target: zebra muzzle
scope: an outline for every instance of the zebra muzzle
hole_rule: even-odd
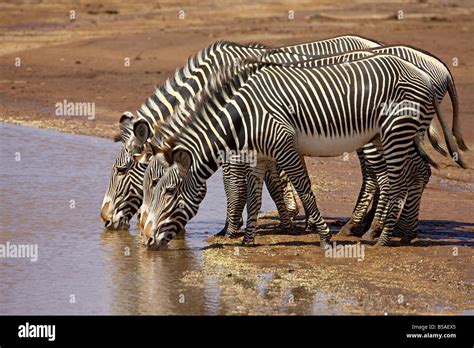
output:
[[[152,248],[154,246],[155,242],[155,237],[153,236],[151,236],[147,238],[146,243],[146,247],[148,248]]]
[[[165,248],[167,245],[169,240],[166,238],[158,238],[158,239],[153,236],[148,236],[145,244],[148,249],[157,250],[159,250]]]

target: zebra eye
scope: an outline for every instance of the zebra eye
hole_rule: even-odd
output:
[[[124,175],[126,172],[128,168],[125,166],[123,167],[116,167],[117,173],[121,175]]]
[[[167,187],[166,188],[166,193],[174,193],[175,189],[176,191],[176,186],[169,186]]]
[[[156,186],[159,180],[158,178],[153,178],[151,182],[152,186]]]

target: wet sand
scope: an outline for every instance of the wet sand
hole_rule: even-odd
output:
[[[72,8],[66,3],[0,4],[0,119],[7,122],[109,138],[117,131],[117,122],[123,110],[135,111],[153,91],[154,85],[161,83],[191,55],[215,40],[260,41],[270,45],[283,45],[351,33],[367,36],[391,44],[403,43],[423,48],[442,58],[451,69],[458,89],[463,129],[468,145],[474,148],[474,64],[473,30],[474,6],[470,1],[433,1],[426,2],[405,2],[384,4],[363,0],[356,5],[349,1],[321,1],[315,6],[312,1],[284,4],[224,1],[222,7],[204,3],[196,5],[166,1],[159,5],[127,4],[111,1],[96,5],[80,2]],[[297,237],[275,234],[272,220],[261,222],[262,230],[256,241],[262,245],[256,248],[239,248],[239,257],[234,256],[236,241],[211,238],[203,254],[205,262],[201,270],[183,271],[184,280],[197,287],[203,285],[197,280],[212,276],[222,289],[222,296],[236,296],[242,304],[228,306],[227,313],[315,313],[314,305],[304,302],[314,297],[335,313],[377,314],[414,313],[465,313],[474,310],[472,299],[474,211],[474,171],[457,169],[451,161],[435,154],[441,165],[441,170],[435,170],[423,197],[420,219],[421,234],[412,246],[376,249],[366,246],[364,260],[326,258],[318,246],[316,235],[306,235]],[[356,154],[351,154],[348,162],[340,158],[307,160],[320,208],[335,232],[350,215],[361,182]],[[95,118],[54,116],[55,104],[64,100],[96,103]],[[357,238],[336,237],[336,241],[356,243]],[[472,151],[463,154],[473,168],[474,156]],[[447,99],[442,107],[449,118],[452,112]],[[66,16],[73,8],[77,17],[72,21]],[[21,58],[21,66],[15,67],[15,58]],[[294,20],[288,18],[288,11],[294,11]],[[124,66],[124,58],[130,58],[130,66]],[[280,306],[290,298],[292,306]],[[404,19],[395,19],[401,10]],[[262,282],[269,286],[260,292]]]

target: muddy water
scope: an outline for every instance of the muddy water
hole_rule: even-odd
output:
[[[1,139],[0,177],[1,199],[0,246],[18,247],[32,244],[30,258],[13,258],[11,252],[8,258],[0,257],[0,314],[225,314],[225,309],[219,298],[220,289],[215,279],[204,279],[205,286],[196,287],[183,284],[181,280],[186,271],[194,270],[202,266],[202,249],[206,244],[205,239],[222,228],[225,216],[225,200],[221,172],[216,173],[209,181],[207,195],[198,214],[188,225],[186,235],[170,243],[168,250],[159,252],[147,251],[139,243],[134,219],[130,231],[112,232],[103,230],[99,216],[99,210],[108,180],[110,168],[119,146],[108,140],[0,123]],[[275,209],[267,194],[263,200],[263,210]],[[37,245],[37,261],[33,256]],[[258,285],[264,291],[265,283]]]

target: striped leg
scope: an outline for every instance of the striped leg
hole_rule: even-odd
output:
[[[389,194],[390,190],[390,185],[389,180],[385,172],[384,174],[378,177],[378,181],[379,187],[383,188],[382,190],[378,190],[374,196],[371,212],[370,211],[368,215],[373,214],[373,219],[369,227],[366,232],[362,235],[361,239],[368,241],[372,241],[381,234],[385,221],[388,209]]]
[[[354,235],[354,230],[360,227],[367,213],[367,210],[378,188],[377,182],[374,174],[367,162],[362,149],[358,149],[357,152],[361,168],[362,176],[362,182],[360,191],[357,199],[356,204],[350,219],[340,230],[337,234],[344,236]]]
[[[299,214],[299,208],[298,203],[296,197],[296,193],[293,186],[285,172],[277,167],[280,172],[280,178],[281,184],[284,189],[284,201],[290,217],[290,220],[293,221],[295,217]]]
[[[285,203],[284,195],[284,191],[278,170],[275,162],[271,161],[267,167],[264,177],[265,183],[272,198],[276,205],[280,218],[280,224],[279,229],[291,232],[293,228],[290,217],[289,212]]]
[[[387,211],[387,203],[389,199],[389,192],[390,188],[389,181],[386,170],[386,164],[384,159],[379,150],[371,144],[370,144],[363,147],[365,159],[373,174],[375,176],[378,188],[377,199],[372,202],[375,209],[374,217],[368,230],[363,234],[362,239],[370,241],[381,233],[384,225]]]
[[[267,170],[267,161],[263,160],[259,158],[255,167],[248,167],[246,171],[247,187],[247,223],[244,236],[242,243],[244,245],[249,245],[254,243],[255,237],[255,232],[257,224],[258,213],[261,207],[262,193],[263,184],[265,173]]]
[[[387,117],[381,127],[383,151],[387,167],[387,173],[390,186],[389,200],[387,206],[387,213],[382,233],[377,243],[377,246],[386,246],[390,244],[390,239],[393,234],[394,227],[403,208],[407,195],[407,185],[409,178],[408,168],[407,167],[408,161],[407,157],[413,145],[413,139],[419,126],[419,122],[410,116],[403,117],[401,116],[392,115]]]
[[[244,164],[226,163],[222,164],[223,172],[224,187],[227,199],[227,208],[226,223],[223,229],[216,235],[223,236],[227,236],[233,238],[239,232],[242,225],[242,215],[245,205],[245,198],[247,194],[247,188],[245,176],[246,174],[246,168]]]
[[[303,205],[305,212],[307,223],[306,230],[317,231],[320,236],[321,243],[320,244],[322,248],[325,248],[331,237],[330,231],[327,225],[323,219],[317,206],[316,199],[311,187],[311,183],[307,173],[305,165],[298,153],[293,149],[283,152],[278,152],[276,160],[279,165],[286,173],[293,184]]]
[[[401,215],[395,227],[394,234],[401,235],[401,244],[410,244],[411,241],[417,237],[418,220],[421,200],[424,189],[428,183],[431,175],[431,169],[429,163],[423,160],[416,151],[413,151],[411,162],[411,173],[407,199]]]
[[[369,143],[357,151],[362,171],[362,184],[358,199],[351,218],[340,230],[341,235],[353,235],[356,228],[361,228],[369,221],[370,225],[366,233],[364,234],[363,239],[370,240],[381,232],[385,215],[386,203],[388,199],[389,186],[386,174],[386,164],[378,149],[373,144]],[[372,201],[372,207],[369,213],[367,213],[368,207]]]

